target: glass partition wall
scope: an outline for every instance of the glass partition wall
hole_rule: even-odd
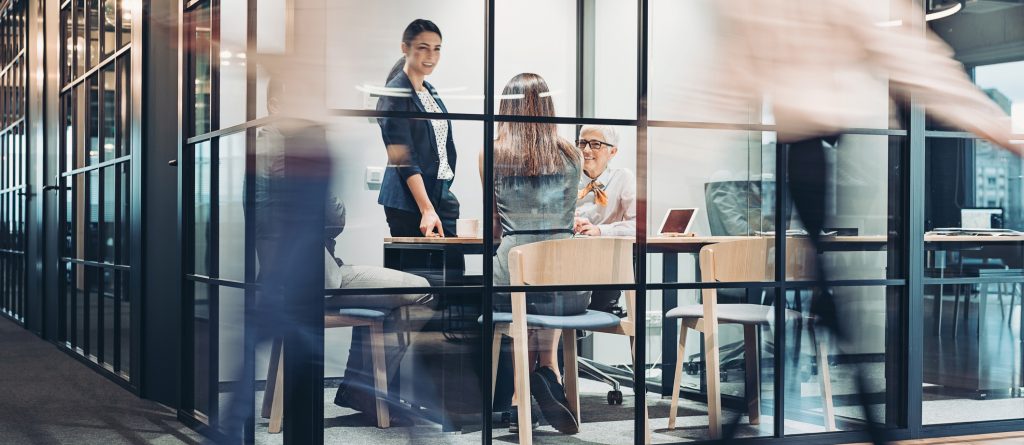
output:
[[[26,207],[29,146],[27,137],[28,129],[26,120],[28,101],[27,74],[28,70],[27,1],[10,2],[0,14],[0,27],[3,31],[3,42],[0,51],[0,100],[3,110],[0,120],[0,157],[3,161],[3,171],[0,177],[0,258],[0,313],[16,321],[24,322],[26,307]]]
[[[723,424],[738,418],[738,437],[760,440],[853,440],[872,420],[898,437],[930,435],[931,413],[963,395],[933,380],[929,356],[949,361],[957,354],[929,342],[935,318],[928,302],[940,301],[947,320],[987,310],[983,323],[961,320],[961,338],[985,326],[996,338],[972,357],[995,361],[1004,406],[1016,407],[1020,400],[1020,281],[1011,254],[990,277],[950,275],[952,259],[977,254],[975,247],[947,254],[924,231],[960,223],[931,224],[933,187],[948,187],[948,181],[926,182],[935,168],[932,145],[956,140],[943,162],[971,159],[970,198],[956,204],[987,215],[1015,197],[1012,166],[963,133],[929,128],[913,103],[891,103],[886,81],[863,86],[865,99],[876,105],[877,115],[826,146],[828,214],[818,267],[786,183],[794,179],[789,145],[779,142],[770,116],[756,108],[740,116],[717,116],[694,104],[701,63],[714,48],[708,3],[659,0],[439,1],[331,1],[200,0],[181,2],[183,47],[181,168],[184,286],[183,415],[222,431],[222,413],[239,381],[255,381],[247,433],[255,443],[515,443],[521,437],[512,431],[525,378],[533,390],[552,387],[543,375],[517,372],[512,356],[525,353],[509,328],[505,299],[517,292],[585,292],[619,297],[615,328],[530,334],[530,363],[553,358],[580,416],[573,438],[537,397],[532,435],[535,443],[686,443],[713,438],[709,403],[720,395]],[[333,171],[330,192],[344,207],[343,231],[328,231],[323,328],[309,360],[318,367],[313,384],[281,396],[287,357],[276,338],[249,349],[264,265],[251,208],[257,205],[261,157],[283,127],[276,112],[286,95],[307,93],[285,84],[275,61],[300,47],[304,36],[316,36],[312,70],[323,74],[325,115],[318,118]],[[583,132],[599,130],[609,154],[601,168],[625,172],[636,197],[635,224],[624,233],[633,262],[597,279],[586,272],[610,267],[608,257],[581,257],[555,268],[565,276],[517,282],[501,270],[501,218],[492,225],[498,206],[509,212],[507,166],[499,162],[502,129],[513,124],[544,128],[575,147]],[[396,214],[378,204],[389,161],[380,130],[388,125],[424,126],[442,116],[453,147],[451,192],[459,202],[457,230],[440,242],[402,234]],[[402,55],[402,30],[417,17],[434,21],[444,38],[428,79],[447,112],[388,109],[387,103],[413,94],[388,74]],[[761,316],[756,324],[723,324],[712,340],[679,314],[714,297],[720,304],[749,303]],[[827,285],[856,334],[840,340],[816,328],[810,313],[816,289],[813,267],[828,270]],[[552,115],[538,118],[505,106],[519,97],[505,88],[522,72],[544,78]],[[1020,89],[1010,65],[973,68],[980,86]],[[719,276],[705,257],[722,262],[754,261],[758,266],[743,276]],[[681,231],[663,228],[672,212],[696,209],[692,225]],[[587,142],[579,170],[593,168],[596,150]],[[729,257],[727,244],[755,250],[744,258]],[[1004,427],[1024,421],[1007,408]],[[403,301],[381,309],[365,301]],[[388,400],[386,416],[375,396]]]
[[[138,190],[135,178],[137,124],[133,126],[132,85],[133,3],[127,0],[71,0],[60,4],[60,63],[61,87],[58,101],[61,131],[55,156],[59,156],[59,173],[55,179],[58,192],[60,299],[59,337],[62,345],[92,364],[130,386],[137,385],[137,356],[139,295],[133,292],[133,253],[138,247],[133,240],[134,191]]]
[[[255,70],[246,63],[250,20],[247,15],[248,7],[244,0],[189,2],[182,16],[182,37],[191,50],[185,53],[184,91],[186,104],[182,117],[182,136],[187,142],[179,156],[182,166],[179,177],[184,205],[179,208],[186,222],[182,227],[187,243],[183,246],[184,284],[184,336],[188,353],[183,359],[182,374],[184,383],[181,409],[204,423],[217,427],[232,383],[241,379],[246,312],[252,305],[253,292],[244,284],[255,282],[253,264],[246,259],[254,259],[252,243],[247,241],[248,226],[243,213],[243,201],[248,154],[252,149],[254,130],[231,128],[254,118],[255,103],[250,101]]]
[[[949,227],[972,233],[995,230],[1021,231],[1024,227],[1022,171],[1022,158],[974,136],[939,124],[925,112],[924,236],[925,240],[923,309],[925,313],[923,329],[924,366],[921,424],[965,429],[972,421],[1009,422],[1019,420],[1024,412],[1022,358],[1021,286],[1023,277],[1024,244],[1015,236],[982,239],[939,237]],[[1024,27],[1024,4],[966,3],[963,13],[929,23],[931,29],[948,43],[974,83],[1013,119],[1014,133],[1024,132],[1024,55],[1019,48]],[[998,28],[1009,30],[1010,34],[980,34],[970,37],[963,34],[969,30]]]

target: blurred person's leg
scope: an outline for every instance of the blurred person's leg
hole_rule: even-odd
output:
[[[531,355],[535,358],[535,366],[531,366],[531,372],[542,367],[546,367],[552,370],[559,382],[562,378],[559,367],[558,358],[559,342],[561,338],[561,330],[544,329],[533,331],[533,335],[530,336],[530,351],[535,353]]]
[[[610,313],[617,315],[621,317],[625,315],[625,310],[621,307],[620,302],[622,292],[618,290],[601,290],[592,292],[591,299],[588,309],[598,311]]]
[[[255,390],[253,373],[254,357],[249,352],[273,338],[281,337],[292,357],[318,357],[317,351],[323,349],[319,343],[321,338],[323,275],[323,242],[321,234],[323,225],[323,205],[328,181],[321,178],[303,178],[281,180],[281,196],[288,201],[286,213],[292,216],[282,218],[282,227],[291,227],[293,236],[279,238],[275,250],[277,258],[263,263],[264,295],[255,307],[247,310],[246,323],[248,332],[240,377],[220,422],[226,439],[224,443],[235,445],[240,443],[254,413]],[[288,407],[289,391],[304,393],[309,389],[302,386],[317,385],[322,383],[296,377],[305,373],[289,370],[289,363],[286,358],[285,371],[285,400]],[[322,362],[318,364],[307,361],[300,366],[322,366]],[[319,321],[311,314],[315,311]],[[289,372],[293,381],[289,385]]]
[[[823,284],[826,280],[826,272],[820,257],[821,233],[826,221],[828,164],[823,143],[827,140],[834,143],[835,137],[814,138],[788,144],[787,168],[788,174],[786,180],[790,199],[815,250],[809,254],[814,255],[816,281]],[[814,292],[811,307],[811,315],[821,319],[820,326],[831,331],[836,315],[830,291],[824,286]],[[738,423],[742,415],[736,414],[723,428],[723,437],[720,442],[727,443],[735,436]],[[796,405],[799,409],[800,396],[798,379],[794,378],[797,370],[789,371],[786,385],[794,394]],[[801,339],[798,333],[793,341],[794,349],[786,351],[791,355],[793,365],[798,364],[801,351]],[[787,227],[777,228],[776,234],[783,236]],[[776,350],[786,350],[785,346],[776,344]],[[785,299],[778,304],[785,304]]]
[[[397,371],[409,345],[400,338],[407,333],[420,331],[429,317],[423,314],[415,314],[411,317],[404,317],[403,306],[418,305],[413,309],[423,309],[430,298],[430,294],[402,294],[398,295],[371,295],[334,298],[326,302],[328,307],[347,308],[375,308],[394,309],[384,322],[385,342],[385,360],[387,368],[389,403],[397,409],[401,383]],[[335,397],[335,403],[362,412],[373,422],[376,418],[376,410],[373,381],[373,371],[366,353],[370,350],[368,327],[355,327],[352,333],[352,340],[344,376]],[[430,284],[421,277],[400,271],[374,266],[346,265],[341,267],[343,288],[363,288],[426,287]]]
[[[790,198],[815,249],[814,255],[816,280],[821,285],[812,295],[810,311],[814,338],[827,333],[834,339],[834,344],[843,345],[851,340],[850,334],[858,321],[857,314],[849,312],[853,309],[843,309],[827,284],[828,271],[821,257],[823,250],[821,235],[826,223],[827,196],[829,167],[825,151],[825,144],[836,145],[840,136],[834,135],[790,143],[788,161]],[[865,373],[860,365],[855,365],[854,372],[857,399],[862,408],[868,434],[874,443],[884,443],[883,435],[870,410]],[[798,337],[795,353],[799,358],[801,342]]]

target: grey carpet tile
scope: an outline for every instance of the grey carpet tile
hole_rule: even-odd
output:
[[[1,443],[39,445],[72,444],[200,444],[201,436],[177,421],[173,411],[159,404],[141,399],[80,363],[55,347],[6,319],[0,319],[0,433]]]

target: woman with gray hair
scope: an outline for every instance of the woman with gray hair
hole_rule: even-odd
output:
[[[630,170],[622,168],[609,168],[608,163],[618,154],[619,135],[614,127],[602,125],[586,125],[581,128],[577,146],[583,155],[583,173],[579,182],[574,223],[574,232],[581,235],[594,236],[634,236],[636,229],[636,178]],[[595,291],[592,295],[589,309],[611,313],[621,316],[625,316],[625,311],[618,305],[621,291]]]
[[[636,220],[636,192],[635,177],[630,170],[622,168],[608,168],[608,164],[618,153],[619,136],[614,127],[606,126],[587,125],[581,128],[577,146],[583,154],[583,174],[580,180],[574,231],[578,234],[593,236],[631,236],[635,234]]]

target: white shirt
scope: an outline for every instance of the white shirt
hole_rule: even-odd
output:
[[[447,160],[447,144],[449,129],[447,120],[430,120],[434,131],[438,153],[439,163],[437,179],[444,180],[450,180],[454,178],[454,174]],[[417,91],[418,96],[426,111],[432,113],[442,113],[441,109],[428,90]]]
[[[635,177],[630,170],[607,168],[596,180],[601,183],[608,199],[607,205],[603,206],[595,202],[595,195],[592,191],[578,200],[576,206],[576,216],[586,218],[600,230],[602,236],[634,236],[636,228],[636,184]],[[592,180],[584,173],[579,181],[579,190],[583,190]]]

